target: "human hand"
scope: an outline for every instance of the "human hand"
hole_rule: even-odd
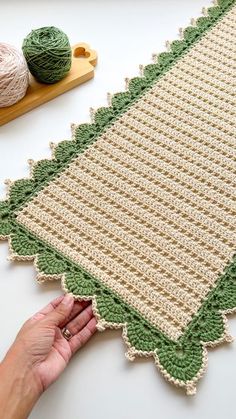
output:
[[[1,379],[5,372],[9,378],[9,369],[17,379],[17,369],[22,382],[21,386],[24,392],[25,383],[27,385],[27,389],[26,393],[32,396],[29,402],[26,402],[30,409],[42,392],[48,388],[48,386],[56,380],[65,368],[74,353],[85,344],[94,333],[96,329],[96,321],[92,311],[91,302],[75,302],[72,296],[67,294],[66,296],[60,296],[36,314],[25,323],[19,332],[13,344],[5,358],[1,366],[3,369],[2,375],[0,370],[0,375]],[[62,333],[64,327],[69,330],[72,336],[69,340],[66,340]],[[21,416],[8,416],[11,417],[28,417],[23,415]],[[0,402],[1,400],[1,388],[0,390]]]

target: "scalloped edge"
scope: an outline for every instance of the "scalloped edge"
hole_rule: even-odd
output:
[[[33,192],[23,199],[18,206],[18,210],[60,172],[71,163],[74,157],[88,148],[98,137],[103,132],[112,125],[113,122],[122,114],[145,92],[152,87],[155,82],[161,77],[197,42],[234,6],[236,0],[214,0],[215,6],[202,9],[203,16],[198,18],[197,20],[191,19],[192,24],[184,29],[180,28],[180,40],[175,40],[167,44],[167,49],[170,52],[162,52],[158,55],[153,53],[154,64],[148,64],[142,67],[143,76],[130,79],[126,79],[126,91],[116,93],[112,95],[108,93],[109,99],[107,100],[113,104],[107,107],[99,107],[96,111],[90,107],[91,123],[71,124],[71,139],[61,140],[57,145],[50,141],[50,147],[52,150],[51,158],[42,159],[38,161],[28,160],[30,168],[30,176],[12,181],[8,179],[4,182],[8,184],[8,190],[6,198],[9,199],[11,194],[11,189],[20,181],[35,182]],[[76,147],[73,155],[69,156],[67,161],[62,164],[56,157],[56,153],[58,148],[64,141]],[[35,179],[35,174],[37,166],[44,163],[56,163],[58,166],[52,175],[47,174],[40,180]],[[82,128],[89,129],[94,132],[91,138],[91,142],[81,144],[78,131]],[[118,109],[113,102],[118,95],[123,95],[129,98],[129,102],[125,104],[122,108]],[[155,65],[160,67],[157,75],[144,74],[149,67]],[[176,43],[184,42],[184,47],[180,51],[174,52],[173,48],[176,48]],[[192,38],[191,31],[199,31],[195,36],[196,39]],[[214,10],[220,10],[220,14],[214,18]],[[208,23],[210,24],[204,28],[204,22]],[[199,19],[205,19],[201,28],[202,24]],[[104,123],[104,114],[107,116]],[[169,61],[168,57],[174,59]],[[165,58],[167,58],[167,62],[165,64]],[[212,16],[208,15],[209,11]],[[40,184],[36,185],[37,181]]]
[[[222,335],[218,340],[205,342],[200,341],[203,350],[202,357],[202,364],[200,369],[196,376],[192,380],[184,381],[177,379],[170,375],[166,369],[162,365],[156,352],[154,351],[144,351],[138,350],[133,346],[131,344],[128,337],[127,323],[114,323],[105,321],[101,316],[97,308],[97,300],[96,294],[90,297],[86,296],[86,298],[80,295],[73,295],[77,301],[85,299],[92,300],[92,309],[97,321],[97,330],[101,332],[105,331],[107,329],[122,329],[122,338],[127,347],[127,350],[125,356],[129,361],[133,362],[136,356],[143,357],[153,357],[156,365],[166,381],[171,383],[178,387],[184,388],[187,395],[195,395],[197,390],[196,387],[196,383],[202,378],[206,371],[208,363],[208,353],[207,348],[213,348],[225,342],[230,343],[234,341],[234,339],[229,332],[228,320],[225,314],[234,313],[236,312],[236,308],[231,310],[220,311],[223,321],[224,327],[224,331]],[[66,294],[70,292],[66,285],[64,276],[61,281],[62,289]]]
[[[127,323],[116,323],[108,322],[101,316],[97,307],[97,295],[86,296],[78,295],[74,295],[75,299],[80,300],[81,299],[92,300],[93,311],[97,320],[97,329],[102,331],[108,328],[116,329],[122,328],[122,333],[123,339],[127,346],[126,356],[129,360],[133,361],[136,356],[153,357],[157,366],[166,380],[178,386],[186,389],[188,396],[196,393],[196,383],[204,374],[206,370],[208,358],[207,347],[213,347],[223,342],[230,342],[234,339],[229,335],[228,324],[226,314],[232,313],[236,313],[236,307],[229,309],[219,311],[223,324],[223,332],[220,338],[216,340],[207,342],[199,341],[202,348],[202,363],[201,367],[196,375],[193,379],[186,381],[179,380],[170,375],[167,370],[163,367],[156,352],[152,351],[149,352],[136,349],[129,341]],[[24,256],[14,253],[11,242],[11,233],[7,235],[0,235],[0,240],[8,239],[9,243],[9,260],[26,261],[33,261],[37,274],[37,281],[42,282],[48,280],[60,279],[63,292],[70,292],[66,285],[66,273],[60,274],[47,275],[38,268],[38,260],[39,254]],[[143,93],[147,89],[173,65],[185,52],[182,51],[172,63],[166,66],[158,77],[153,79],[146,85],[145,90],[140,90],[132,99],[132,84],[140,82],[140,85],[149,79],[145,76],[143,77],[146,67],[140,66],[142,77],[136,77],[130,80],[126,80],[128,89],[126,92],[130,97],[130,103],[119,111],[118,110],[112,122],[130,107]],[[105,113],[112,113],[115,109],[113,105],[106,108],[100,108],[95,112],[91,110],[92,125],[98,125],[94,140],[108,127],[112,124],[109,120],[103,126],[99,126],[99,115]],[[231,7],[235,4],[235,0],[219,0],[219,2],[215,2],[215,8],[221,9],[221,15],[217,17],[210,27],[203,30],[199,39],[218,22]],[[72,143],[76,144],[77,140],[77,131],[83,124],[71,124],[72,138]],[[34,170],[38,163],[29,159],[30,171],[30,177],[22,179],[29,181],[34,179]],[[52,162],[57,160],[55,156],[57,147],[61,142],[57,145],[51,143],[52,155],[51,159],[44,159],[40,161]],[[7,199],[2,201],[5,202],[10,199],[12,186],[16,184],[17,180],[14,182],[6,181],[8,186]],[[184,30],[179,31],[185,41],[186,39],[184,36],[186,29],[193,28],[197,28],[198,21],[191,19],[192,25]],[[64,168],[64,166],[50,177],[50,176],[40,185],[40,189]],[[209,10],[213,11],[214,7],[208,9],[203,8],[203,14],[206,19],[210,18],[207,14]],[[36,194],[38,190],[34,190],[32,194],[24,201],[23,205]],[[107,101],[112,103],[112,97],[109,93]],[[190,44],[187,49],[188,50],[197,40],[193,40]],[[167,48],[171,49],[171,45],[177,41],[173,41],[171,44],[167,44]],[[70,163],[74,156],[72,156],[66,164]],[[159,56],[163,57],[165,53],[161,53]],[[77,155],[79,150],[74,153]],[[83,149],[87,149],[87,145]]]
[[[207,368],[208,358],[207,347],[212,348],[224,342],[233,342],[233,337],[229,334],[228,320],[225,314],[231,314],[236,312],[236,306],[232,308],[218,311],[221,317],[223,326],[223,331],[218,339],[205,342],[200,339],[199,343],[202,349],[202,362],[197,374],[190,380],[180,380],[173,377],[163,366],[155,350],[153,351],[138,350],[131,343],[128,336],[128,330],[129,322],[120,323],[116,322],[108,322],[100,313],[98,309],[97,298],[95,294],[91,295],[75,294],[73,291],[73,295],[76,300],[92,300],[93,311],[97,321],[97,328],[99,331],[103,331],[108,328],[113,329],[122,329],[122,336],[127,348],[125,355],[128,360],[133,361],[136,356],[149,357],[153,357],[156,365],[166,380],[178,387],[185,388],[187,395],[192,395],[196,393],[196,384],[198,381],[204,374]],[[47,280],[60,280],[62,290],[66,293],[71,292],[66,283],[66,276],[67,272],[56,274],[48,275],[39,268],[38,262],[41,252],[28,256],[18,254],[20,253],[15,253],[12,247],[12,233],[4,236],[0,236],[3,239],[8,239],[9,247],[9,260],[14,261],[33,261],[33,264],[37,273],[37,279],[39,282],[43,282]],[[196,315],[192,320],[186,329],[185,333],[179,338],[184,340],[195,319],[201,310],[204,311],[204,306],[209,300],[210,295],[214,295],[218,287],[215,287],[209,294]],[[43,243],[45,249],[50,251],[50,247],[41,240],[38,240]],[[234,268],[236,265],[236,260],[234,254]],[[226,282],[223,277],[222,279],[223,286]],[[111,292],[113,298],[115,293]],[[159,332],[164,336],[166,335],[162,332]],[[169,340],[174,344],[176,344],[176,342]],[[146,324],[150,323],[145,320]],[[227,269],[225,274],[228,274]],[[59,254],[56,250],[55,253]],[[232,263],[228,266],[231,267]]]

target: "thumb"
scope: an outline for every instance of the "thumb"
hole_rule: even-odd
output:
[[[73,307],[74,303],[74,299],[72,295],[70,294],[66,294],[60,304],[52,311],[47,315],[45,317],[45,321],[48,322],[52,323],[53,325],[58,326],[66,320],[69,316]]]

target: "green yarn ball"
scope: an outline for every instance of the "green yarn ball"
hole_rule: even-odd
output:
[[[67,75],[71,67],[72,53],[68,37],[64,32],[57,28],[52,26],[53,27],[44,27],[31,31],[23,41],[22,49],[30,71],[36,79],[40,82],[51,84],[57,82]]]

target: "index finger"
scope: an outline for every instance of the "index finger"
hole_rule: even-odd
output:
[[[46,315],[54,310],[60,303],[64,297],[64,295],[61,295],[59,296],[53,300],[43,308],[36,313],[31,317],[31,320],[38,320],[42,318]]]

